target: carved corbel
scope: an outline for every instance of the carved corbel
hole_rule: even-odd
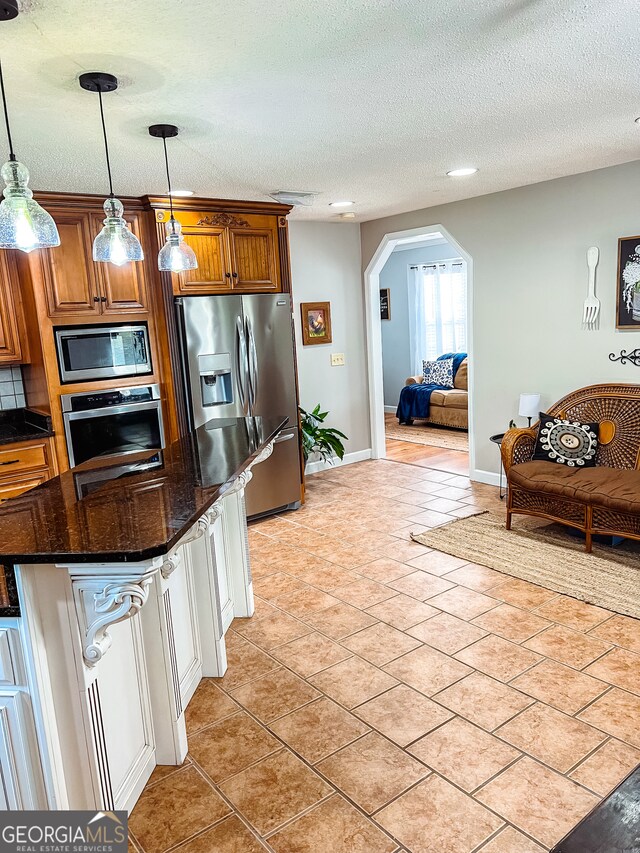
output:
[[[180,563],[180,559],[176,552],[170,556],[166,557],[161,567],[161,573],[163,578],[167,580],[170,576],[176,569]]]
[[[275,440],[272,440],[260,453],[256,458],[251,464],[250,468],[263,462],[271,456],[274,448]]]
[[[215,520],[222,516],[223,508],[220,499],[211,506],[207,512],[207,514],[210,524],[214,525]]]
[[[180,540],[180,545],[186,545],[202,537],[209,527],[210,523],[207,513],[204,513],[192,528],[187,536]]]
[[[227,497],[245,489],[253,476],[253,475],[249,467],[236,477],[236,478],[231,484],[228,489],[225,490],[223,497]]]
[[[100,661],[111,645],[112,639],[107,630],[109,626],[133,617],[147,601],[154,570],[140,575],[119,576],[90,579],[72,579],[76,608],[82,633],[82,649],[85,662],[89,667],[93,667]]]

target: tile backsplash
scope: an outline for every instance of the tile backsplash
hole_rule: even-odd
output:
[[[26,406],[21,368],[20,366],[14,366],[12,367],[0,367],[0,410],[7,410],[11,409],[22,408]]]

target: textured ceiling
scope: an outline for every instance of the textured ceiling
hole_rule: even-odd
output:
[[[30,166],[33,188],[67,191],[105,192],[106,179],[96,97],[79,89],[77,76],[87,70],[106,70],[119,76],[122,88],[105,98],[116,193],[125,194],[161,193],[164,189],[160,142],[147,136],[147,124],[172,121],[183,129],[180,138],[170,142],[174,185],[192,189],[199,195],[263,199],[277,189],[319,191],[314,206],[294,212],[297,218],[335,219],[330,200],[352,199],[360,221],[637,159],[640,155],[640,74],[637,0],[269,0],[102,0],[23,0],[23,12],[16,20],[0,24],[0,46],[18,156]],[[446,170],[471,163],[481,172],[464,180],[444,177]]]

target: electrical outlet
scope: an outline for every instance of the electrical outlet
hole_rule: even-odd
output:
[[[344,353],[331,353],[331,366],[344,366],[345,362],[345,358]]]

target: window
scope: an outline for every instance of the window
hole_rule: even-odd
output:
[[[433,360],[446,352],[466,352],[467,342],[467,320],[466,263],[458,259],[410,267],[409,284],[410,339],[413,368],[418,374],[422,372],[422,359]]]

